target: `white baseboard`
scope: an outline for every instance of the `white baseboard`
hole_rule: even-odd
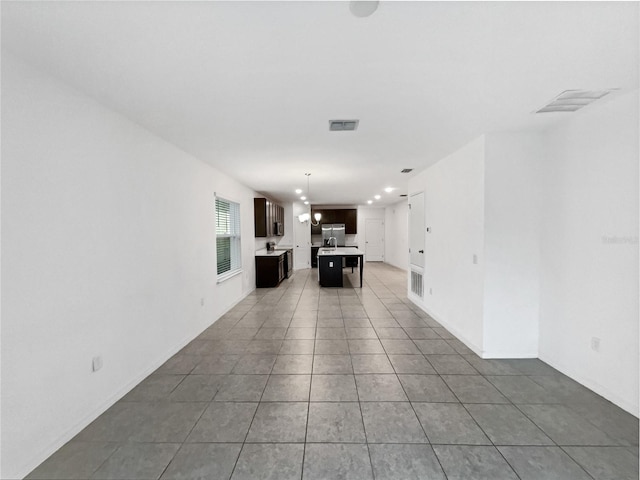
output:
[[[525,352],[498,352],[484,351],[480,358],[487,359],[533,359],[538,358],[538,352],[532,352],[529,353]]]
[[[552,357],[541,352],[485,352],[471,342],[459,331],[436,312],[432,311],[421,304],[420,298],[409,292],[407,296],[413,303],[423,311],[429,314],[431,317],[454,335],[477,355],[482,358],[488,359],[523,358],[538,358],[560,372],[613,403],[632,415],[638,417],[640,413],[640,405],[637,403],[630,402],[598,383],[582,375],[574,369],[566,365]]]
[[[152,365],[136,376],[124,386],[111,395],[104,401],[85,415],[46,448],[42,450],[34,456],[33,460],[26,465],[15,474],[2,472],[2,478],[23,478],[74,437],[134,388],[138,384],[168,360],[172,356],[186,346],[191,340],[200,334],[193,337],[189,336],[184,338],[175,346],[159,358],[153,361]]]
[[[599,395],[603,397],[632,415],[638,417],[640,413],[640,405],[629,401],[621,397],[602,385],[584,376],[551,356],[541,352],[539,358],[544,362]]]
[[[137,375],[125,385],[85,415],[46,448],[42,450],[34,456],[32,460],[22,467],[16,472],[2,472],[2,479],[19,479],[23,478],[74,437],[123,397],[148,376],[162,365],[170,358],[181,350],[189,343],[218,320],[250,294],[253,290],[243,294],[241,298],[229,307],[212,322],[203,328],[198,330],[195,334],[188,334],[168,350],[153,361],[150,366]]]
[[[538,358],[538,352],[498,351],[485,351],[480,347],[471,342],[461,331],[436,312],[428,308],[421,303],[420,298],[409,292],[408,297],[414,304],[433,318],[476,354],[481,358],[485,359]]]
[[[634,416],[638,417],[640,413],[640,404],[631,402],[621,397],[600,384],[590,379],[585,377],[575,370],[543,352],[493,352],[489,351],[485,352],[464,337],[462,333],[441,316],[427,308],[422,304],[421,299],[408,291],[408,299],[413,303],[433,318],[479,356],[484,359],[532,358],[538,358],[552,367],[589,389],[613,403]]]
[[[459,329],[452,325],[444,318],[436,312],[424,306],[418,297],[409,291],[408,294],[408,299],[412,301],[413,303],[439,323],[470,349],[477,355],[484,359],[483,353],[481,348],[469,340]]]

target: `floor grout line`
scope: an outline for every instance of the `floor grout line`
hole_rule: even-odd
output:
[[[491,381],[491,377],[527,378],[546,392],[544,377],[557,377],[535,363],[509,364],[517,373],[504,375],[493,372],[481,373],[471,361],[471,353],[466,352],[457,339],[440,335],[448,333],[441,327],[436,327],[402,298],[405,292],[394,286],[394,278],[381,280],[384,271],[375,265],[370,267],[362,289],[350,290],[325,290],[314,286],[313,270],[296,272],[277,289],[249,294],[233,308],[239,307],[237,313],[232,309],[209,327],[197,338],[174,356],[201,357],[186,373],[163,373],[156,370],[150,375],[181,376],[180,381],[168,391],[160,394],[156,400],[144,399],[118,402],[118,404],[153,404],[159,402],[182,404],[204,403],[205,407],[182,442],[129,442],[133,444],[180,444],[178,448],[163,470],[163,476],[186,445],[205,444],[236,444],[240,446],[231,471],[231,477],[235,472],[246,444],[302,444],[301,478],[303,478],[308,444],[331,444],[366,445],[372,477],[376,475],[370,445],[429,445],[443,473],[447,475],[440,457],[435,453],[434,446],[474,447],[478,445],[440,442],[433,444],[413,405],[419,403],[460,405],[489,443],[482,446],[494,448],[519,479],[518,472],[498,447],[545,448],[558,449],[591,477],[585,468],[565,450],[571,446],[581,447],[622,448],[632,453],[638,446],[612,445],[564,445],[557,442],[521,408],[525,405],[562,406],[577,414],[561,397],[544,402],[516,403]],[[313,402],[311,398],[314,376],[348,375],[354,379],[357,400],[353,402],[322,400],[322,403],[358,403],[365,443],[341,441],[308,442],[310,413]],[[425,437],[425,443],[397,442],[371,442],[364,421],[363,406],[369,403],[397,403],[399,400],[362,400],[357,378],[365,375],[392,375],[406,397],[401,403],[408,403]],[[186,442],[211,405],[219,403],[216,399],[223,381],[234,376],[266,376],[259,400],[228,400],[224,403],[252,403],[256,405],[242,442]],[[307,407],[303,442],[261,441],[247,441],[260,407],[271,403],[304,403]],[[474,405],[510,406],[550,440],[550,444],[517,445],[494,441],[469,409]],[[401,375],[436,376],[450,390],[456,401],[427,402],[411,401]],[[504,397],[505,403],[469,401],[465,403],[444,378],[467,375],[481,378]],[[270,381],[280,375],[309,377],[307,397],[304,401],[264,400]],[[196,402],[168,400],[169,396],[186,383],[187,376],[221,376],[216,391],[209,401]],[[350,373],[314,373],[316,358],[323,356],[349,355]],[[310,373],[274,373],[278,360],[288,355],[306,355],[311,357]],[[415,356],[432,366],[433,373],[398,373],[399,366],[390,360],[393,355]],[[449,373],[431,363],[428,355],[459,358],[471,366],[475,373]],[[384,373],[365,373],[360,369],[356,372],[354,360],[365,361],[371,355],[383,355],[392,371]],[[304,333],[296,328],[308,328],[313,330],[309,353],[281,353],[286,344],[296,351],[305,344],[286,343],[288,334]],[[249,360],[263,360],[270,356],[274,359],[265,373],[239,373],[233,371],[242,359],[247,359],[242,367],[249,371],[255,368]],[[233,363],[224,373],[207,373],[205,360],[220,361],[226,354]],[[318,353],[318,342],[346,344],[346,353]],[[422,350],[431,347],[430,340],[444,341],[454,352],[426,354]],[[374,343],[382,347],[380,353],[358,352],[357,347],[367,348]],[[417,352],[390,354],[389,350],[401,349],[403,345],[413,345]],[[122,447],[122,442],[114,442],[117,448],[93,471],[97,471]],[[380,329],[399,329],[406,337],[401,339],[386,337],[395,333]],[[278,336],[281,330],[285,338],[262,338],[273,335]],[[601,429],[588,419],[584,420],[596,430]],[[202,363],[205,373],[194,373]],[[345,338],[318,338],[338,334]],[[274,349],[271,353],[256,353],[261,349],[268,352],[272,345]],[[190,346],[196,354],[183,353]],[[83,443],[102,443],[98,438]],[[329,312],[335,312],[336,317],[334,322]],[[314,313],[303,313],[296,318],[296,311]],[[365,337],[370,332],[376,337]],[[410,340],[405,343],[396,340]]]

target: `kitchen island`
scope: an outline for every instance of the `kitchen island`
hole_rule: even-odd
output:
[[[320,285],[324,287],[343,287],[343,282],[342,267],[344,258],[354,258],[358,260],[360,281],[360,288],[362,288],[363,282],[363,274],[364,252],[355,247],[323,247],[318,250],[317,258],[318,262],[318,276]]]

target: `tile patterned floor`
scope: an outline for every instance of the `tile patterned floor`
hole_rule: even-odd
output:
[[[387,265],[369,263],[365,269],[365,288],[319,289],[314,271],[301,271],[275,289],[260,289],[251,294],[30,474],[28,479],[84,479],[241,480],[418,479],[479,480],[638,480],[638,420],[539,360],[482,360],[406,298],[406,273]]]

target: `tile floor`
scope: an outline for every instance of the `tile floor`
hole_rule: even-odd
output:
[[[331,479],[566,480],[638,480],[638,420],[539,360],[482,360],[406,298],[406,273],[386,264],[366,264],[364,288],[319,289],[314,271],[301,271],[275,289],[257,289],[30,474],[29,479],[153,479],[174,480],[217,479],[327,480]]]

